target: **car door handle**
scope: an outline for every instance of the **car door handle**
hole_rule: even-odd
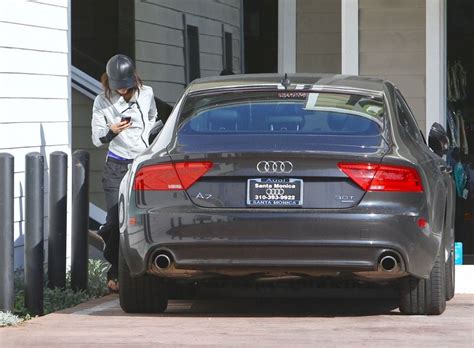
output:
[[[442,173],[451,174],[452,172],[452,167],[448,165],[440,165],[439,168]]]

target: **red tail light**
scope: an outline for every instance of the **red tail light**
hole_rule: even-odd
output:
[[[361,163],[339,163],[338,167],[365,191],[387,191],[410,192],[422,192],[423,190],[421,179],[416,169],[410,167],[390,165],[385,165]]]
[[[134,179],[133,189],[137,191],[170,190],[186,190],[209,170],[212,168],[212,162],[205,161],[207,162],[190,162],[168,163],[145,166],[139,169]]]

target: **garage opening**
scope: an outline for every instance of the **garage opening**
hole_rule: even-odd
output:
[[[244,10],[244,40],[245,44],[244,51],[245,73],[273,73],[277,72],[278,66],[278,1],[274,0],[243,0]]]
[[[463,242],[464,263],[474,264],[474,133],[474,49],[474,20],[474,2],[462,0],[449,0],[447,4],[447,80],[448,84],[447,89],[448,108],[447,121],[448,131],[451,142],[451,150],[447,157],[450,164],[456,171],[456,165],[461,165],[458,178],[465,176],[466,184],[462,187],[462,182],[458,180],[458,192],[456,202],[456,219],[455,234],[456,242]]]

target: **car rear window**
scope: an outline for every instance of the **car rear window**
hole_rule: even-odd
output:
[[[336,146],[376,147],[380,145],[384,114],[384,104],[381,98],[371,97],[353,94],[286,91],[256,92],[240,91],[217,94],[188,96],[181,112],[177,135],[179,144],[183,146],[202,146],[221,143],[240,145],[260,139],[260,144],[280,147],[301,145],[306,147],[311,144],[330,145],[336,150]]]

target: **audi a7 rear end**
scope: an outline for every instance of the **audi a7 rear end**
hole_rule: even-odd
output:
[[[120,276],[120,302],[126,312],[160,312],[165,310],[170,292],[182,283],[207,279],[238,278],[257,281],[267,278],[310,278],[343,276],[361,280],[391,284],[400,294],[400,310],[407,314],[441,314],[447,301],[454,295],[453,238],[453,183],[446,162],[428,148],[412,114],[401,94],[390,82],[378,79],[336,75],[269,75],[240,75],[197,80],[189,86],[177,104],[160,134],[147,151],[137,158],[122,183],[119,206],[121,223]]]

